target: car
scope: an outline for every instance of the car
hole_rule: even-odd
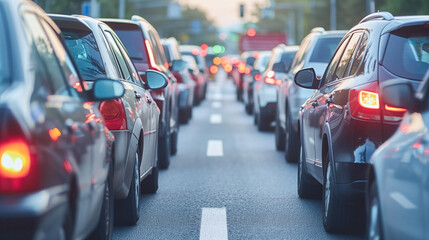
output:
[[[170,70],[158,33],[154,27],[150,23],[140,16],[132,15],[131,20],[119,19],[100,19],[112,28],[116,33],[125,46],[142,79],[146,81],[145,71],[149,69],[161,72],[168,77],[168,84],[166,88],[150,91],[151,94],[161,112],[159,128],[158,153],[158,166],[162,169],[167,169],[170,164],[170,156],[176,154],[177,150],[179,127],[179,123],[178,119],[179,113],[178,102],[179,96],[179,92],[176,79]]]
[[[244,51],[240,56],[241,61],[238,66],[238,70],[240,74],[238,78],[233,78],[234,82],[236,86],[236,97],[238,101],[243,101],[245,105],[247,114],[251,114],[253,111],[253,97],[253,93],[250,93],[250,87],[244,85],[253,80],[248,78],[248,82],[245,82],[246,75],[251,75],[251,71],[253,68],[254,63],[259,56],[259,52],[255,51]],[[248,91],[244,91],[244,87],[248,87]]]
[[[267,130],[271,127],[265,123],[265,119],[261,119],[261,117],[264,117],[267,112],[271,111],[272,106],[265,103],[260,103],[261,99],[259,99],[259,95],[256,93],[262,86],[262,73],[267,69],[268,63],[271,57],[271,51],[262,51],[258,52],[256,60],[255,60],[252,68],[250,68],[250,75],[243,75],[243,93],[247,93],[251,92],[253,94],[250,96],[252,100],[254,119],[254,123],[260,131]],[[263,104],[263,108],[259,107]],[[245,105],[250,103],[245,102]],[[249,71],[247,68],[246,71]],[[274,108],[272,110],[276,109]]]
[[[189,72],[185,67],[181,67],[180,71],[174,71],[173,66],[179,64],[175,62],[183,62],[180,64],[187,64],[181,59],[181,55],[178,49],[179,44],[175,38],[170,38],[166,39],[162,39],[162,42],[166,56],[173,74],[177,80],[180,93],[179,96],[179,122],[186,124],[190,120],[192,116],[192,112],[194,97],[194,91],[196,84],[192,79],[192,77]]]
[[[101,78],[94,82],[91,89],[86,88],[62,40],[59,29],[51,19],[47,17],[44,11],[31,1],[11,0],[0,0],[0,98],[0,230],[2,239],[111,239],[113,224],[113,184],[112,147],[115,139],[105,126],[100,112],[94,103],[119,98],[124,94],[124,88],[121,83],[111,79]]]
[[[288,72],[285,78],[282,78],[282,82],[277,89],[277,103],[275,129],[275,144],[276,150],[285,150],[285,161],[293,163],[298,162],[300,145],[298,129],[298,113],[302,104],[314,93],[314,90],[300,88],[294,82],[294,77],[297,72],[302,69],[311,67],[315,69],[316,74],[318,77],[322,76],[340,41],[346,33],[346,31],[326,31],[322,28],[318,27],[313,29],[303,40]]]
[[[195,61],[194,57],[187,55],[183,55],[181,60],[185,61],[186,65],[186,70],[187,68],[189,73],[191,77],[191,78],[194,82],[195,85],[194,90],[194,105],[199,105],[204,98],[205,90],[205,84],[203,75],[200,71]]]
[[[428,210],[428,199],[429,195],[428,182],[429,169],[427,163],[429,156],[429,135],[428,131],[429,115],[429,76],[427,73],[416,93],[412,84],[396,79],[386,81],[380,86],[384,102],[389,105],[408,110],[394,135],[378,148],[372,156],[370,161],[367,197],[367,235],[368,239],[424,239],[428,237],[429,222],[427,218]],[[428,48],[429,42],[428,34],[422,41],[427,46],[424,55],[429,56]]]
[[[258,130],[262,131],[271,129],[271,125],[276,119],[277,97],[277,88],[285,77],[286,73],[289,68],[299,46],[287,46],[284,44],[280,44],[272,50],[268,61],[265,70],[262,72],[259,80],[255,80],[253,92],[254,98],[254,103],[255,115],[257,115]],[[258,74],[260,70],[257,70]]]
[[[70,53],[74,60],[85,81],[89,86],[96,79],[105,77],[116,79],[124,85],[125,93],[123,97],[115,100],[101,102],[99,108],[107,127],[115,135],[114,156],[114,176],[113,187],[115,199],[115,206],[116,218],[121,224],[132,225],[136,224],[140,216],[140,204],[139,199],[140,191],[152,193],[156,192],[158,187],[157,143],[158,137],[159,110],[148,90],[153,89],[159,89],[165,87],[167,83],[166,77],[158,72],[150,70],[146,72],[146,83],[142,82],[124,47],[118,37],[112,29],[100,21],[86,16],[70,16],[49,14],[62,31],[62,35]]]
[[[323,76],[319,81],[313,68],[300,70],[295,76],[295,83],[300,86],[317,91],[302,105],[299,115],[299,125],[301,144],[301,152],[298,167],[298,196],[308,197],[322,193],[323,223],[325,230],[330,232],[354,231],[364,227],[365,211],[365,195],[368,182],[368,169],[370,165],[370,158],[374,151],[395,132],[404,113],[403,109],[383,101],[385,92],[380,91],[380,86],[392,79],[399,79],[416,89],[421,80],[429,67],[429,62],[427,45],[428,39],[427,23],[429,22],[429,16],[417,16],[395,17],[387,12],[377,12],[364,18],[346,34],[340,43]]]
[[[179,50],[183,56],[187,55],[188,56],[192,56],[197,64],[199,72],[202,73],[203,78],[204,82],[203,93],[203,97],[201,100],[205,99],[206,94],[207,90],[207,82],[209,75],[209,70],[206,63],[205,58],[202,56],[200,47],[195,45],[179,45]]]

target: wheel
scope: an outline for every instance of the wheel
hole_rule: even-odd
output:
[[[113,183],[113,165],[111,165],[109,171],[109,175],[106,180],[103,200],[100,217],[97,226],[88,239],[101,240],[108,240],[112,238],[113,223],[114,215],[114,204],[113,187],[112,189]]]
[[[264,116],[262,116],[261,110],[258,115],[257,124],[258,130],[261,131],[268,131],[270,128],[269,122],[268,124]]]
[[[252,107],[250,103],[246,103],[248,104],[245,104],[245,110],[248,115],[251,115],[253,112],[253,105]]]
[[[258,121],[258,115],[257,117],[258,113],[257,115],[256,111],[252,111],[254,112],[254,116],[253,120],[254,119],[253,123],[255,124],[253,125],[257,125]]]
[[[158,165],[160,169],[166,169],[169,167],[170,163],[170,155],[171,151],[170,149],[171,145],[170,144],[170,135],[169,126],[167,123],[167,126],[163,129],[165,129],[165,133],[161,136],[159,137],[158,150],[158,157],[159,155],[158,161]]]
[[[287,111],[286,122],[285,137],[284,141],[285,159],[287,162],[294,163],[298,162],[299,158],[299,154],[297,150],[298,149],[300,148],[300,141],[299,134],[293,129],[291,119],[291,114]]]
[[[187,124],[189,120],[189,113],[188,108],[184,108],[186,109],[181,109],[179,112],[179,123],[182,124]]]
[[[322,200],[323,212],[323,224],[326,231],[331,233],[344,232],[349,232],[352,226],[351,219],[354,217],[351,211],[351,207],[347,207],[341,200],[333,177],[333,169],[329,158],[329,152],[327,152],[325,157],[326,161],[326,165],[325,169]]]
[[[285,135],[284,131],[280,125],[280,121],[278,115],[278,111],[276,114],[275,131],[275,144],[276,150],[280,151],[285,150]]]
[[[171,145],[170,150],[171,155],[175,156],[177,152],[178,136],[178,131],[174,132],[171,136],[171,140],[170,141]]]
[[[116,204],[116,208],[115,209],[117,218],[119,223],[127,225],[135,225],[139,219],[140,215],[139,208],[140,181],[139,168],[139,160],[140,156],[137,148],[135,155],[135,161],[132,179],[131,181],[130,188],[127,198],[123,200],[119,200]]]
[[[369,212],[367,222],[368,226],[367,227],[367,239],[370,240],[380,240],[384,239],[384,237],[382,227],[382,220],[380,208],[380,204],[378,194],[378,190],[376,182],[375,181],[370,185],[369,198]]]
[[[300,150],[300,155],[298,167],[298,173],[297,186],[298,194],[300,198],[311,198],[320,197],[321,193],[321,187],[319,183],[310,175],[308,174],[305,163],[305,156],[301,145]]]
[[[143,180],[141,188],[141,192],[143,193],[147,193],[152,194],[157,192],[158,188],[158,166],[154,166],[152,170],[152,173]]]
[[[73,235],[73,222],[71,214],[70,207],[67,211],[65,219],[61,228],[59,231],[59,233],[57,239],[62,240],[71,240]]]

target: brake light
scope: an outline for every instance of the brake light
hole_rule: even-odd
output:
[[[154,70],[161,71],[162,73],[161,69],[158,68],[155,63],[154,54],[150,43],[149,40],[146,39],[145,41],[145,45],[146,47],[149,60],[149,65],[152,70]]]
[[[385,107],[386,110],[396,112],[406,112],[407,110],[408,109],[393,107],[386,104]]]
[[[269,71],[266,76],[265,81],[264,79],[265,83],[272,85],[280,85],[282,81],[280,79],[276,79],[274,78],[275,74],[275,71]]]
[[[124,107],[121,99],[114,99],[116,100],[103,101],[100,105],[100,111],[105,121],[106,127],[110,130],[126,130],[127,128],[127,120]]]
[[[362,107],[372,109],[379,109],[379,97],[378,93],[362,90],[360,90],[358,100],[359,98],[359,103]]]
[[[226,64],[224,67],[224,70],[228,73],[230,73],[232,70],[232,66],[230,64]]]
[[[245,74],[246,69],[246,65],[242,62],[240,62],[238,67],[239,71],[239,73],[243,74],[244,72]]]
[[[261,81],[262,80],[262,76],[260,74],[256,74],[255,77],[254,77],[256,81]]]
[[[24,139],[13,139],[0,144],[0,193],[16,193],[32,191],[37,189],[39,185],[38,170],[35,157],[31,154],[29,145]]]
[[[383,119],[386,121],[396,122],[401,121],[404,115],[407,110],[403,108],[401,108],[390,106],[386,104],[383,111]]]
[[[273,78],[275,76],[275,72],[274,71],[270,71],[267,73],[267,77],[269,78]]]
[[[218,72],[218,67],[216,65],[212,65],[211,67],[210,65],[209,71],[210,69],[210,73],[214,75],[215,74]]]
[[[251,71],[250,67],[245,67],[245,72],[243,72],[247,75],[250,75]]]
[[[380,103],[379,101],[378,86],[377,82],[362,86],[357,89],[351,89],[349,93],[349,103],[351,115],[354,117],[367,120],[377,120],[377,121],[381,119]]]

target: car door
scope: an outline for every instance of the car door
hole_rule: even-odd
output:
[[[92,221],[97,220],[95,215],[87,214],[92,212],[93,206],[91,206],[92,199],[98,197],[94,192],[94,185],[96,184],[98,171],[103,171],[106,176],[108,167],[105,161],[105,156],[96,158],[94,156],[94,152],[96,147],[94,133],[95,129],[91,128],[86,121],[91,112],[84,104],[79,96],[81,94],[78,90],[71,87],[80,80],[74,68],[68,68],[72,65],[70,59],[62,46],[57,34],[52,28],[49,22],[43,17],[37,18],[36,15],[30,12],[24,12],[22,16],[29,27],[27,32],[32,36],[40,60],[39,63],[41,67],[40,71],[50,87],[45,108],[47,119],[59,119],[52,126],[49,132],[52,140],[58,144],[55,148],[63,148],[67,149],[63,157],[65,161],[69,162],[76,177],[78,192],[76,196],[75,229],[75,233],[78,234],[88,229],[88,224]],[[97,161],[103,161],[105,168],[94,169],[93,163]]]
[[[317,92],[312,96],[311,103],[313,110],[309,114],[309,118],[311,122],[312,128],[309,128],[313,131],[309,135],[314,141],[308,141],[312,143],[312,148],[314,152],[313,159],[314,166],[313,167],[314,171],[313,175],[321,182],[323,182],[322,153],[321,151],[322,147],[323,128],[328,119],[329,115],[328,116],[331,106],[331,102],[332,98],[330,98],[336,88],[340,83],[340,78],[334,78],[334,76],[343,56],[344,51],[349,43],[350,36],[347,36],[340,44],[338,49],[327,68],[326,73],[321,86]]]

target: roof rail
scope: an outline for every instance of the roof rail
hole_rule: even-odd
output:
[[[379,19],[380,18],[387,21],[390,21],[394,19],[394,16],[389,12],[384,11],[382,12],[378,12],[370,14],[362,19],[359,23],[359,24],[365,22],[375,19]]]
[[[314,33],[319,32],[317,33],[325,32],[325,29],[322,27],[316,27],[312,29],[311,32],[312,33]]]

